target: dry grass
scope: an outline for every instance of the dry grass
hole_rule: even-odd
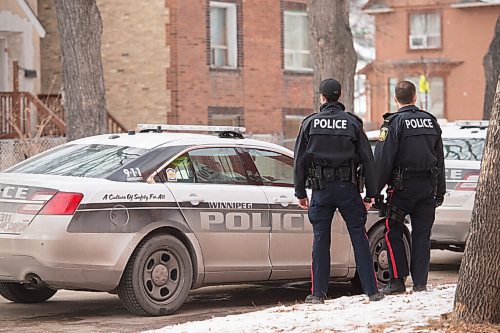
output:
[[[456,323],[451,320],[451,313],[441,315],[441,319],[430,320],[428,325],[416,328],[415,331],[420,332],[433,331],[449,333],[500,333],[500,324],[474,324]]]

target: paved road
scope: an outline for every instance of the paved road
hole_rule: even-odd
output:
[[[136,332],[194,320],[200,320],[217,316],[247,312],[283,304],[291,304],[302,301],[308,293],[309,283],[300,283],[260,285],[219,286],[202,288],[191,293],[187,301],[176,314],[166,317],[137,317],[132,315],[122,307],[117,296],[104,293],[76,292],[72,291],[60,291],[50,300],[42,304],[30,305],[12,304],[0,297],[0,332],[105,332]],[[433,250],[431,256],[431,271],[429,277],[429,284],[456,283],[458,276],[458,271],[462,254],[447,251]],[[329,293],[332,298],[355,294],[349,283],[337,283],[332,285]]]

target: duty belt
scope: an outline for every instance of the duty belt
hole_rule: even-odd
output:
[[[425,176],[431,176],[432,174],[432,170],[410,170],[403,168],[401,169],[396,169],[394,172],[395,175],[399,175],[406,179],[407,178],[411,178]]]
[[[323,175],[325,181],[329,182],[338,179],[341,181],[350,181],[351,179],[351,173],[352,171],[350,166],[343,166],[341,167],[336,168],[330,167],[322,167],[322,171]]]
[[[433,192],[435,192],[436,186],[436,179],[437,173],[432,170],[409,170],[405,168],[398,168],[393,172],[392,179],[392,185],[395,190],[402,190],[405,186],[405,180],[412,178],[423,177],[427,177],[432,176],[433,186]]]

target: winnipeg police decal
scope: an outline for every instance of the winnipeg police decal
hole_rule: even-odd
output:
[[[379,141],[385,141],[388,133],[388,128],[384,127],[382,127],[380,131],[379,137]]]
[[[166,171],[167,179],[168,181],[175,182],[177,181],[176,171],[172,168],[168,168]]]

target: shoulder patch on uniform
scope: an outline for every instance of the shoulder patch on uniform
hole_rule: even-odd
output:
[[[387,127],[383,127],[380,129],[379,140],[380,141],[385,141],[387,137],[388,133],[388,129]]]

